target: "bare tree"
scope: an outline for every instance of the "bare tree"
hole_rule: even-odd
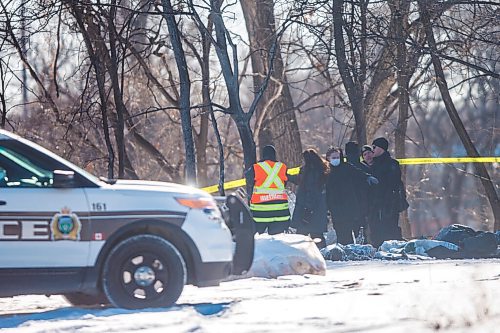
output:
[[[351,104],[352,110],[355,120],[356,135],[358,143],[363,144],[367,143],[366,133],[364,95],[363,97],[363,83],[352,75],[346,54],[346,48],[344,40],[344,23],[343,19],[344,9],[344,0],[333,0],[333,19],[335,42],[335,53],[340,74],[346,91]]]
[[[283,32],[276,28],[274,9],[274,0],[257,1],[252,0],[241,2],[250,44],[250,55],[252,62],[254,89],[254,94],[258,94],[261,87],[268,81],[269,82],[256,109],[257,125],[255,129],[259,147],[269,144],[275,144],[281,160],[290,165],[300,165],[302,146],[297,121],[295,116],[293,102],[281,53],[279,38]],[[270,74],[270,80],[265,78]],[[270,67],[271,62],[275,63]]]
[[[405,0],[394,0],[389,2],[395,25],[394,38],[396,45],[396,63],[397,73],[398,95],[397,99],[399,112],[395,135],[395,155],[401,158],[406,156],[405,142],[406,140],[408,119],[409,97],[410,93],[409,91],[410,77],[407,71],[407,67],[409,60],[407,54],[406,40],[408,35],[407,31],[408,27],[408,18],[410,2]],[[412,237],[407,210],[402,213],[401,228],[403,237],[408,238]],[[406,184],[406,166],[402,165],[402,178]]]
[[[163,14],[166,20],[175,57],[180,83],[180,94],[179,105],[181,116],[183,134],[186,158],[186,179],[188,183],[196,184],[196,163],[195,158],[190,109],[191,102],[190,99],[190,80],[186,60],[178,27],[175,21],[175,13],[170,0],[162,0]]]
[[[7,111],[6,100],[6,78],[4,68],[3,58],[0,61],[0,93],[1,115],[1,119],[0,126],[3,130],[4,129],[6,124]]]
[[[198,175],[198,180],[200,185],[207,185],[208,178],[207,174],[208,170],[207,159],[208,133],[208,122],[210,119],[216,138],[218,151],[219,171],[219,193],[224,196],[224,182],[225,176],[224,172],[225,168],[224,163],[224,148],[217,121],[215,116],[214,105],[210,91],[210,81],[211,77],[210,64],[210,52],[212,44],[211,37],[213,30],[213,21],[209,16],[206,28],[199,29],[202,50],[200,54],[195,45],[185,38],[185,42],[189,47],[196,58],[201,69],[202,91],[202,110],[199,133],[196,134],[196,147]]]
[[[252,131],[250,125],[250,120],[254,111],[245,112],[241,105],[239,90],[239,71],[236,45],[233,43],[224,23],[221,10],[221,0],[210,0],[210,11],[211,19],[214,25],[215,38],[211,38],[212,42],[214,46],[224,79],[229,103],[229,107],[219,107],[221,111],[228,113],[235,122],[240,138],[243,150],[245,169],[249,168],[256,162],[255,144]],[[196,10],[194,3],[190,0],[190,7],[196,22],[200,30],[207,30],[206,26],[202,21]],[[228,48],[228,42],[231,49],[232,56],[231,58]]]
[[[97,42],[99,39],[96,25],[93,23],[93,19],[84,14],[82,7],[73,2],[70,4],[70,6],[86,45],[87,51],[89,53],[91,64],[94,69],[100,100],[100,104],[101,116],[105,142],[108,154],[108,170],[107,174],[108,178],[113,179],[114,177],[114,163],[115,155],[110,135],[108,113],[107,105],[108,105],[106,89],[105,88],[106,72],[104,62],[102,58],[98,56],[98,52],[95,48],[92,41]]]
[[[436,43],[430,17],[430,13],[433,9],[433,4],[426,0],[418,0],[422,22],[425,30],[433,66],[436,74],[436,82],[438,86],[449,116],[469,156],[474,157],[480,157],[479,153],[476,148],[462,122],[450,95],[444,72],[438,55]],[[483,163],[475,163],[475,167],[477,174],[480,178],[493,212],[494,220],[494,230],[500,229],[500,201],[487,170]]]
[[[57,122],[62,123],[65,121],[62,118],[58,107],[53,98],[49,92],[44,85],[42,80],[27,58],[26,53],[23,49],[22,43],[19,40],[15,33],[15,29],[12,23],[12,16],[16,14],[6,9],[8,8],[6,6],[1,0],[0,5],[4,14],[4,23],[5,27],[6,35],[5,41],[11,45],[16,51],[18,56],[22,63],[26,68],[36,83],[38,87],[42,92],[42,98],[44,103],[52,110],[56,117]],[[24,24],[25,17],[23,17],[22,22]]]

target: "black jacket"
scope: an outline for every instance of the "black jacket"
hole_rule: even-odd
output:
[[[361,170],[347,163],[341,162],[339,166],[331,167],[327,182],[327,200],[328,208],[334,220],[346,221],[361,221],[365,219],[368,213],[368,184],[366,180],[369,175],[365,173]]]
[[[375,189],[374,200],[374,206],[388,213],[398,213],[397,208],[399,204],[399,192],[404,190],[403,184],[401,178],[401,171],[399,162],[392,158],[388,152],[385,152],[381,155],[374,158],[374,162],[372,166],[372,173],[379,181],[379,183]]]
[[[326,177],[320,173],[310,173],[305,175],[300,173],[296,176],[289,176],[289,181],[299,185],[296,191],[296,201],[291,223],[291,227],[296,228],[298,233],[303,234],[318,234],[327,231],[327,225],[328,221],[327,216],[326,195],[326,191],[325,187]]]
[[[346,157],[347,163],[369,175],[371,174],[370,169],[370,167],[360,161],[360,159],[359,155],[353,155],[355,156],[347,155]]]

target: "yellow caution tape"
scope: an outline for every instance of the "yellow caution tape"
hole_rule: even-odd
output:
[[[500,163],[500,157],[459,157],[441,158],[411,158],[397,159],[401,165],[407,165],[432,164],[464,163]],[[245,186],[246,182],[244,178],[224,183],[224,190]],[[218,185],[212,185],[201,189],[207,192],[212,193],[219,191]],[[299,173],[301,167],[296,167],[287,170],[287,174],[291,175],[295,175]]]
[[[300,170],[300,167],[294,167],[296,168],[292,168],[287,170],[287,174],[291,175],[295,175],[299,174]]]
[[[225,190],[234,188],[239,187],[245,186],[246,182],[245,179],[240,179],[236,180],[224,183],[224,188]],[[214,185],[210,186],[202,188],[202,190],[203,190],[209,193],[213,193],[218,191],[219,189],[218,185]]]
[[[500,157],[451,157],[449,158],[413,158],[397,159],[402,164],[408,165],[425,164],[435,164],[458,163],[496,163],[500,162]]]

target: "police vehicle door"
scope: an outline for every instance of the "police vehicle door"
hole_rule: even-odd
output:
[[[68,188],[57,188],[53,186],[53,169],[58,167],[58,162],[32,147],[15,140],[0,140],[0,270],[9,269],[13,272],[15,268],[54,269],[65,267],[77,268],[86,266],[89,252],[88,205],[84,191],[77,183],[73,185],[69,184]]]

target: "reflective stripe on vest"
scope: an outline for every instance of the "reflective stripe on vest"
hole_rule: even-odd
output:
[[[251,199],[251,203],[259,203],[278,200],[287,200],[288,198],[285,189],[284,181],[286,181],[286,166],[280,162],[275,162],[273,166],[271,166],[269,161],[263,161],[254,165],[255,177],[255,183]]]
[[[263,223],[270,222],[281,222],[286,221],[290,219],[290,216],[285,216],[287,217],[275,217],[263,218],[255,217],[253,218],[255,222],[265,222]]]
[[[253,193],[266,194],[276,194],[283,193],[283,189],[265,188],[260,188],[262,187],[256,188],[254,186],[254,190]]]
[[[284,185],[283,181],[279,178],[278,174],[283,164],[280,162],[276,162],[272,168],[266,161],[262,162],[259,162],[258,165],[267,173],[267,177],[261,186],[254,186],[258,189],[269,189],[272,187],[273,183],[276,187],[278,189],[284,190]]]
[[[252,213],[252,216],[255,222],[277,222],[288,221],[290,218],[290,212],[288,208],[288,203],[286,200],[285,202],[269,203],[258,203],[250,205],[250,209]]]

